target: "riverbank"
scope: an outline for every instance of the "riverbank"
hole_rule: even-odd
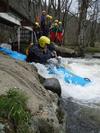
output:
[[[25,62],[17,61],[5,55],[0,53],[0,95],[6,95],[6,93],[9,89],[14,88],[18,91],[20,90],[22,92],[28,97],[27,103],[27,107],[31,113],[32,117],[31,127],[32,131],[32,132],[37,133],[41,132],[42,133],[64,133],[64,125],[63,121],[64,117],[61,109],[58,104],[60,99],[56,94],[50,91],[45,89],[41,83],[40,83],[38,74],[35,68],[29,64]],[[1,120],[0,123],[2,123]],[[12,123],[11,123],[12,125],[14,124]]]

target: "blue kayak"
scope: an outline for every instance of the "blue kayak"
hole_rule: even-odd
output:
[[[62,74],[65,82],[69,83],[70,84],[79,85],[84,86],[91,82],[90,79],[81,77],[74,74],[69,70],[68,70],[65,68],[61,66],[58,67],[48,68],[49,74]]]
[[[13,58],[18,60],[25,61],[27,56],[16,51],[13,51],[9,49],[0,47],[0,51],[8,55]]]
[[[64,78],[64,81],[71,84],[84,86],[89,83],[91,82],[88,78],[84,78],[76,75],[74,74],[69,70],[68,70],[61,66],[57,67],[52,67],[48,68],[49,74],[62,74]],[[27,56],[18,52],[10,50],[10,49],[0,47],[0,51],[8,55],[13,58],[18,60],[25,61]]]

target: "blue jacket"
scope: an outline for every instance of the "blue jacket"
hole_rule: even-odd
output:
[[[45,23],[46,17],[42,15],[41,18],[41,28],[44,29],[45,27]]]

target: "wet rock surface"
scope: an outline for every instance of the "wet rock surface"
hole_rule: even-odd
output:
[[[15,133],[14,130],[14,128],[12,124],[10,124],[12,123],[7,120],[0,118],[0,133]]]
[[[64,101],[66,113],[67,113],[66,126],[66,131],[69,133],[100,133],[100,109],[98,107],[91,105],[93,106],[88,105],[80,104],[74,102],[70,99]]]
[[[61,88],[60,84],[58,80],[54,78],[49,78],[45,80],[43,84],[43,85],[47,90],[51,90],[53,92],[58,94],[58,96],[61,96]]]

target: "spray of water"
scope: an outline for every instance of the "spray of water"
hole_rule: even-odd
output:
[[[38,69],[39,74],[46,78],[50,78],[53,77],[58,79],[61,85],[62,92],[62,96],[63,98],[67,98],[71,97],[75,100],[86,103],[95,102],[100,102],[100,68],[99,70],[100,66],[100,60],[96,59],[78,59],[61,58],[61,65],[68,69],[70,69],[74,74],[84,77],[89,78],[92,82],[89,84],[83,87],[79,85],[69,84],[64,81],[62,76],[61,74],[59,75],[55,75],[57,74],[52,75],[48,74],[47,67],[44,65],[37,63],[38,64],[34,64]]]

